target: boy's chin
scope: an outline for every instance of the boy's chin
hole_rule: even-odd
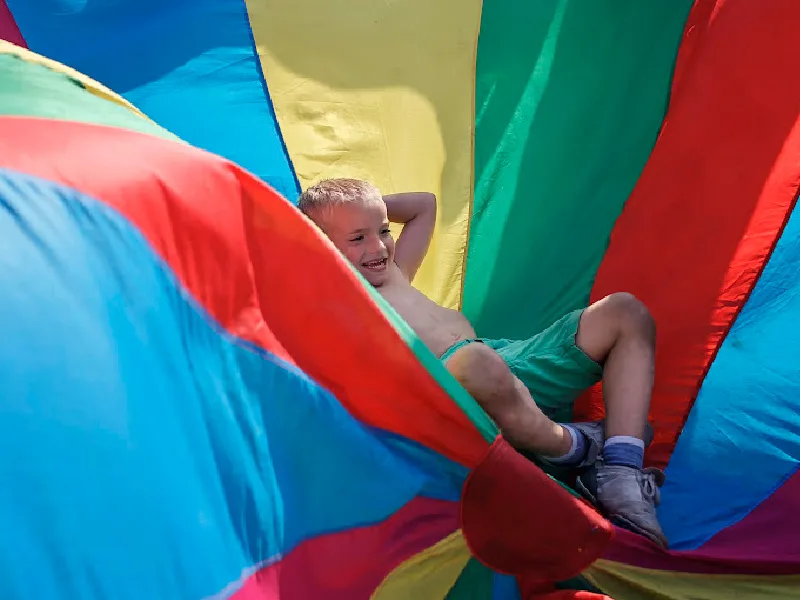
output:
[[[366,272],[362,271],[361,273],[367,281],[369,283],[374,287],[380,287],[388,281],[388,269],[386,272],[378,273]]]

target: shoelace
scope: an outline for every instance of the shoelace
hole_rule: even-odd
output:
[[[663,472],[655,468],[651,467],[643,470],[641,477],[641,487],[643,495],[648,499],[652,499],[655,506],[660,504],[660,482],[663,482],[664,477]]]

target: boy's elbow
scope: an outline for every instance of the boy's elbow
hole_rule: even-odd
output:
[[[430,192],[424,192],[423,195],[423,202],[425,209],[434,213],[435,215],[437,208],[437,198],[435,194]]]

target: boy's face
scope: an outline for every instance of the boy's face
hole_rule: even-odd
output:
[[[323,230],[335,245],[366,279],[372,286],[379,287],[388,280],[390,264],[394,261],[395,243],[390,233],[386,207],[383,202],[368,203],[352,202],[332,208],[320,225]]]

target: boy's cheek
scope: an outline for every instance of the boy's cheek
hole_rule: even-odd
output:
[[[360,260],[360,255],[356,256],[355,254],[351,253],[343,252],[345,258],[354,266],[361,270]]]

